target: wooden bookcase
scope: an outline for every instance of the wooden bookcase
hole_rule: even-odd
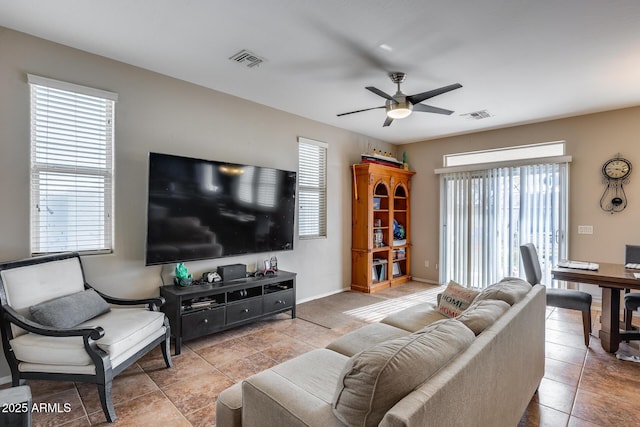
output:
[[[411,248],[410,231],[410,181],[415,172],[377,164],[365,163],[352,166],[353,183],[352,212],[352,273],[351,290],[370,293],[406,282],[411,280],[410,271]],[[394,219],[405,228],[405,240],[394,239]]]

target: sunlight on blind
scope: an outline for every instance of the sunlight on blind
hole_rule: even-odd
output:
[[[106,99],[82,93],[83,89],[92,94],[100,91],[29,75],[31,91],[31,250],[33,254],[71,250],[76,251],[110,251],[112,247],[112,194],[114,93]],[[77,89],[82,92],[72,92],[61,88]]]

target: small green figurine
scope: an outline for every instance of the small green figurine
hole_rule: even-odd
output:
[[[192,284],[192,274],[188,273],[187,267],[182,263],[177,263],[175,270],[175,277],[174,281],[177,286],[188,286]]]

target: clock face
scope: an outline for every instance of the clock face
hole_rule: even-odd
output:
[[[625,159],[618,158],[609,160],[604,164],[602,169],[603,173],[607,178],[612,179],[621,179],[625,178],[630,174],[631,170],[631,165],[629,161]]]

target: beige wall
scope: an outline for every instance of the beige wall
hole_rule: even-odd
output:
[[[442,158],[444,154],[561,140],[567,141],[567,154],[574,157],[570,167],[569,232],[569,257],[573,259],[620,263],[624,261],[624,244],[640,244],[640,229],[638,225],[640,216],[640,107],[618,110],[490,131],[415,143],[401,146],[406,151],[411,168],[417,171],[412,183],[412,240],[414,245],[412,255],[412,273],[416,277],[432,281],[438,281],[439,227],[439,178],[433,171],[442,167]],[[619,153],[629,159],[636,168],[630,176],[630,184],[624,188],[628,197],[628,207],[622,212],[612,215],[601,210],[598,204],[604,188],[601,170],[603,162]],[[593,225],[594,235],[577,235],[577,225]],[[429,260],[430,268],[424,268],[424,260]]]
[[[99,289],[115,296],[130,297],[158,295],[161,267],[144,267],[144,250],[146,215],[147,153],[153,151],[293,170],[297,170],[297,137],[302,136],[328,143],[328,238],[294,242],[294,251],[277,253],[280,268],[298,272],[298,301],[340,291],[350,286],[351,192],[349,165],[359,161],[359,155],[370,147],[390,151],[391,145],[155,73],[6,29],[0,28],[0,199],[0,262],[29,256],[29,92],[27,73],[117,92],[120,100],[116,105],[115,140],[115,249],[112,255],[83,257],[88,280]],[[265,258],[266,254],[189,263],[190,270],[197,274],[223,264],[240,263],[250,264]],[[0,365],[0,378],[9,372]],[[239,79],[245,70],[239,69]]]

